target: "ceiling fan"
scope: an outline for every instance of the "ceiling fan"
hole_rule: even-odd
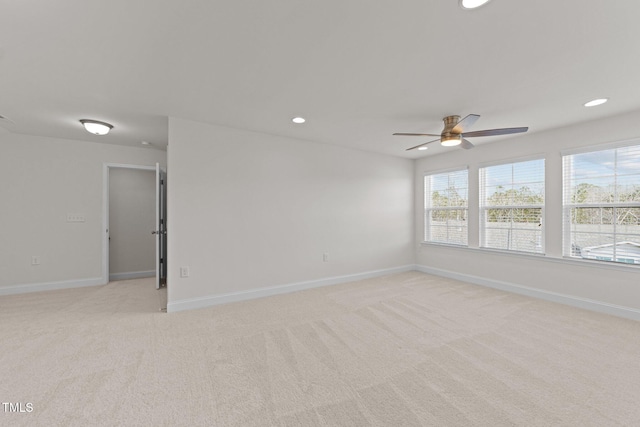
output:
[[[464,138],[491,136],[521,133],[528,131],[528,127],[506,128],[483,130],[469,132],[465,131],[470,128],[480,117],[478,114],[470,114],[460,121],[460,116],[455,115],[444,117],[444,129],[440,135],[434,134],[402,133],[395,133],[392,135],[407,136],[433,136],[438,138],[407,149],[407,151],[422,147],[427,148],[426,145],[437,141],[441,141],[441,145],[449,147],[459,145],[464,149],[470,149],[475,146]]]

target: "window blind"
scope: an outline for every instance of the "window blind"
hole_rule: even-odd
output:
[[[483,167],[479,169],[480,181],[480,221],[481,247],[512,251],[539,253],[544,253],[544,219],[545,166],[544,159],[533,160]]]
[[[424,241],[431,242],[464,245],[468,245],[468,229],[467,225],[468,203],[468,169],[435,174],[424,176],[425,204],[425,232]]]
[[[640,264],[640,145],[622,147],[563,156],[563,189],[564,231],[563,241],[564,255],[577,258],[632,264]]]

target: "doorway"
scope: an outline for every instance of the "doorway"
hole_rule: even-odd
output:
[[[157,289],[166,288],[166,174],[157,163],[155,167],[123,164],[104,164],[103,171],[103,233],[102,256],[102,280],[105,285],[111,280],[133,279],[150,277]]]
[[[155,241],[151,231],[155,229],[155,171],[127,168],[109,168],[109,239],[109,282],[114,281],[150,277],[155,276]]]

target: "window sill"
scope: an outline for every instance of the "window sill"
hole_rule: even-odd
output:
[[[556,263],[567,265],[579,266],[593,268],[599,268],[617,271],[634,272],[640,272],[640,265],[632,265],[621,263],[615,263],[608,261],[602,261],[586,259],[581,259],[570,257],[556,257],[543,254],[520,252],[514,252],[485,248],[430,242],[421,242],[421,246],[426,247],[440,247],[493,255],[519,258],[524,259]]]

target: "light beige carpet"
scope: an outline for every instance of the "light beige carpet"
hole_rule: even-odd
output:
[[[464,426],[591,426],[640,425],[640,323],[414,272],[188,312],[167,314],[157,311],[163,299],[149,279],[118,282],[99,287],[0,297],[0,401],[33,403],[32,413],[6,413],[0,405],[0,425],[49,426],[138,425],[143,426]]]

